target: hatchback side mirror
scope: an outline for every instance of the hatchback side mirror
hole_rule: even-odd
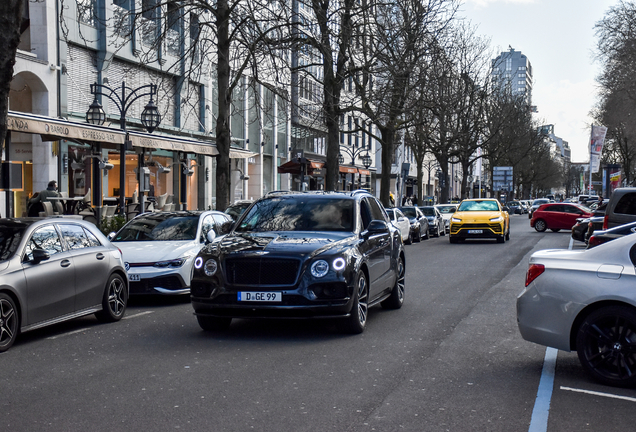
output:
[[[210,229],[207,234],[206,237],[208,243],[209,241],[209,243],[213,242],[216,237],[216,232],[212,229]]]

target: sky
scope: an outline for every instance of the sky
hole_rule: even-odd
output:
[[[554,134],[568,142],[571,149],[571,161],[576,162],[589,162],[588,145],[592,120],[588,115],[597,101],[595,79],[600,71],[600,65],[594,58],[597,42],[594,27],[610,7],[617,4],[619,0],[465,0],[458,13],[477,27],[477,33],[491,39],[493,58],[512,47],[526,55],[533,68],[533,83],[532,104],[536,106],[538,111],[534,118],[545,124],[554,124]]]

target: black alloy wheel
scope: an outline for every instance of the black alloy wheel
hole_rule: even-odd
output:
[[[352,334],[360,334],[365,330],[367,319],[368,309],[369,292],[366,275],[361,269],[357,275],[355,284],[354,301],[349,317],[338,321],[338,326],[342,332]]]
[[[416,242],[421,242],[422,237],[421,232],[421,226],[417,231],[413,237],[413,241]]]
[[[595,311],[585,318],[578,331],[576,340],[578,357],[584,369],[596,380],[607,385],[626,387],[636,385],[636,310],[623,306],[610,306]]]
[[[389,297],[380,304],[385,309],[397,309],[401,308],[404,302],[405,288],[405,271],[404,260],[401,256],[398,259],[396,281]]]
[[[118,321],[124,316],[127,305],[128,297],[128,293],[125,281],[119,274],[113,274],[109,279],[105,289],[102,303],[103,309],[94,315],[102,322],[113,322]]]
[[[4,293],[0,293],[0,352],[6,352],[13,344],[17,336],[19,329],[19,318],[15,303],[11,297]]]

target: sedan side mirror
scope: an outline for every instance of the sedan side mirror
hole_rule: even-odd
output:
[[[42,249],[34,249],[32,253],[32,257],[33,257],[31,261],[35,264],[37,264],[50,258],[50,256],[48,252]]]

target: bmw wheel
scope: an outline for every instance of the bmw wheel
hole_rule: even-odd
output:
[[[398,309],[402,307],[404,301],[405,283],[405,272],[404,259],[401,257],[399,257],[397,265],[397,270],[396,281],[389,297],[381,303],[381,306],[386,309]]]
[[[11,297],[4,293],[0,293],[0,352],[7,351],[13,344],[17,336],[19,329],[19,319],[15,303]]]
[[[349,317],[339,321],[340,330],[346,333],[355,334],[359,334],[363,332],[366,326],[368,310],[369,291],[366,276],[364,272],[360,270],[357,275],[355,284],[354,301]]]
[[[578,331],[576,340],[578,357],[584,369],[596,380],[607,385],[622,386],[632,386],[636,384],[636,313],[633,309],[622,306],[610,306],[595,311],[585,318]]]
[[[547,227],[547,225],[545,221],[541,219],[540,219],[535,222],[534,227],[537,232],[542,232],[546,231]]]
[[[124,315],[127,305],[128,297],[128,293],[125,281],[119,274],[112,274],[105,288],[102,304],[103,309],[94,315],[102,322],[112,322],[119,321]]]

